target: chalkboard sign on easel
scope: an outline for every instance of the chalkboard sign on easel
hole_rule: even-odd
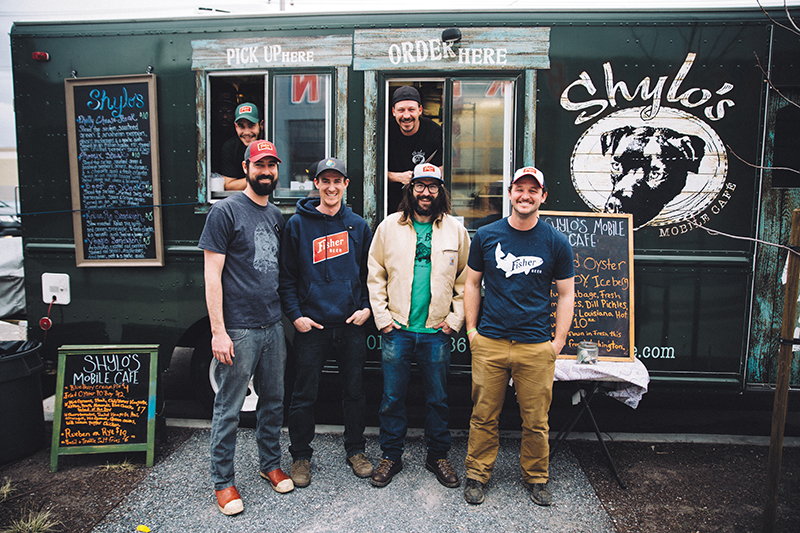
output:
[[[567,236],[573,249],[575,274],[575,303],[573,320],[561,358],[576,358],[578,344],[582,341],[590,341],[598,344],[600,360],[619,361],[633,361],[634,332],[633,249],[632,215],[623,214],[540,211],[540,219],[550,224]],[[550,304],[555,310],[555,297]]]
[[[76,250],[77,266],[160,266],[164,265],[160,205],[158,141],[155,74],[76,79],[66,79],[65,83],[74,231]]]
[[[51,471],[56,471],[59,455],[67,455],[131,451],[146,451],[146,465],[152,467],[154,458],[155,415],[158,345],[119,345],[115,346],[64,346],[59,348],[57,381],[51,452]]]

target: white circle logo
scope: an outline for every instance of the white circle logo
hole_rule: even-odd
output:
[[[585,131],[576,144],[571,159],[571,175],[574,187],[586,204],[595,211],[630,213],[634,216],[634,227],[670,225],[690,219],[710,206],[724,187],[727,175],[727,156],[724,145],[716,132],[704,122],[691,114],[673,108],[662,108],[654,119],[645,120],[640,117],[644,107],[638,107],[618,111],[599,121]]]

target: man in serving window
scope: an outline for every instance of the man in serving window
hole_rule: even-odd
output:
[[[388,149],[388,200],[387,215],[396,212],[403,196],[403,189],[412,179],[415,166],[424,163],[431,163],[441,170],[443,159],[443,139],[442,128],[430,119],[423,117],[423,109],[421,97],[417,89],[411,86],[402,86],[396,89],[392,97],[392,113],[394,120],[389,122]]]
[[[221,149],[221,161],[218,171],[225,179],[225,190],[245,190],[246,184],[245,174],[242,169],[242,163],[245,150],[252,142],[262,137],[263,131],[263,120],[259,120],[259,111],[256,105],[251,103],[243,103],[236,107],[234,124],[236,135],[225,141]]]

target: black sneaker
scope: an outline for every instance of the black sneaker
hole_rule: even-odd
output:
[[[371,484],[376,487],[383,487],[389,484],[392,480],[394,475],[400,472],[403,467],[402,460],[392,461],[388,459],[383,459],[371,475]]]
[[[467,478],[466,481],[464,493],[464,497],[467,503],[475,505],[481,504],[485,498],[484,487],[486,486],[478,480]]]
[[[550,506],[552,502],[552,495],[548,489],[546,483],[529,483],[525,482],[525,486],[529,492],[531,500],[538,505],[543,506]]]

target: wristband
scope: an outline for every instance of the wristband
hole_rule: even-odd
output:
[[[477,331],[477,328],[473,328],[466,331],[467,335],[471,335],[470,334]]]

